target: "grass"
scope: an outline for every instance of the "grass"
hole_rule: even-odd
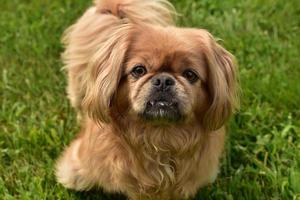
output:
[[[281,199],[290,200],[300,199],[300,39],[300,1],[246,0],[242,1],[232,0],[223,1],[213,0],[172,0],[182,17],[177,21],[180,25],[206,28],[216,36],[222,39],[222,44],[236,56],[239,64],[242,93],[241,110],[231,121],[228,141],[220,175],[213,185],[203,188],[194,200],[221,199],[235,199],[244,200],[267,199],[277,200]],[[0,86],[0,199],[6,200],[19,199],[25,200],[56,199],[95,199],[104,200],[125,198],[118,195],[107,195],[97,191],[81,193],[68,190],[56,183],[53,173],[53,166],[56,158],[78,130],[73,109],[69,105],[65,92],[66,83],[59,54],[63,51],[60,41],[62,31],[79,17],[91,2],[86,0],[21,0],[11,0],[0,3],[0,67],[1,71]]]

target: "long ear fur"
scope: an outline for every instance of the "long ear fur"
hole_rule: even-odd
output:
[[[105,15],[97,12],[96,8],[91,8],[80,18],[78,22],[69,28],[66,32],[63,40],[66,45],[66,49],[63,55],[64,63],[69,75],[68,94],[72,104],[81,114],[86,111],[94,117],[97,115],[99,120],[105,121],[109,104],[114,92],[116,91],[117,85],[121,75],[121,67],[128,45],[132,25],[118,19],[112,15]],[[96,100],[100,106],[96,106]]]
[[[129,39],[131,28],[128,24],[117,28],[111,34],[107,41],[103,43],[91,59],[88,67],[90,71],[88,80],[87,91],[83,103],[89,113],[95,120],[100,121],[109,122],[109,111],[111,104],[112,99],[117,91],[118,86],[122,75],[122,69],[127,50],[129,46],[130,38]]]
[[[205,46],[204,48],[204,52],[208,65],[208,87],[211,99],[211,103],[209,108],[204,118],[203,124],[207,129],[214,130],[220,128],[228,119],[237,107],[238,106],[237,83],[237,70],[234,58],[231,54],[216,42],[212,35],[205,31],[203,31],[205,37],[203,37]]]

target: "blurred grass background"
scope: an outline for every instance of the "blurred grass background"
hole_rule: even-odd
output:
[[[277,200],[281,199],[292,200],[300,199],[300,33],[300,0],[285,1],[261,0],[228,0],[224,1],[212,0],[173,0],[174,5],[182,15],[178,21],[178,25],[205,28],[222,40],[222,44],[236,56],[239,64],[242,93],[241,110],[232,120],[230,124],[229,138],[219,177],[213,185],[203,188],[194,200],[220,199],[240,200],[268,199]],[[6,200],[19,199],[25,200],[56,199],[95,199],[104,200],[125,198],[119,195],[107,195],[96,191],[80,193],[67,190],[56,182],[53,173],[53,166],[56,158],[78,130],[75,119],[75,113],[70,107],[65,94],[66,82],[59,54],[63,51],[60,41],[61,33],[79,17],[90,4],[91,0],[2,0],[0,6],[0,67],[1,71],[0,86],[0,199]]]

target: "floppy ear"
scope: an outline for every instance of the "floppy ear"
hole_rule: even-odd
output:
[[[91,59],[88,66],[89,71],[89,75],[86,92],[85,96],[83,100],[83,107],[85,107],[91,117],[97,121],[105,122],[109,122],[109,113],[111,105],[112,100],[117,91],[120,80],[122,76],[123,68],[122,68],[125,61],[126,53],[129,47],[130,25],[125,24],[122,26],[116,27],[114,31],[112,32],[107,39],[94,54]]]
[[[80,19],[65,32],[63,40],[66,47],[63,57],[65,68],[68,72],[68,95],[73,106],[78,110],[80,115],[88,113],[91,116],[99,121],[108,121],[108,113],[111,99],[116,91],[121,75],[123,62],[128,46],[130,34],[133,26],[129,24],[126,20],[120,20],[114,16],[98,12],[95,7],[90,7]]]
[[[207,129],[211,130],[215,130],[221,127],[228,119],[234,111],[238,105],[237,90],[237,69],[235,64],[234,57],[226,50],[216,42],[212,35],[205,31],[203,39],[204,46],[203,50],[208,67],[208,87],[210,99],[210,105],[205,115],[203,120],[203,124]]]

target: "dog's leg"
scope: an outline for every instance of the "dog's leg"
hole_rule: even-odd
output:
[[[83,139],[79,138],[72,142],[70,146],[65,150],[63,154],[57,162],[56,167],[56,174],[57,180],[67,188],[68,188],[81,191],[84,190],[89,190],[93,186],[93,182],[88,178],[87,174],[88,174],[84,169],[82,165],[81,161],[79,157],[79,150],[82,140]]]

